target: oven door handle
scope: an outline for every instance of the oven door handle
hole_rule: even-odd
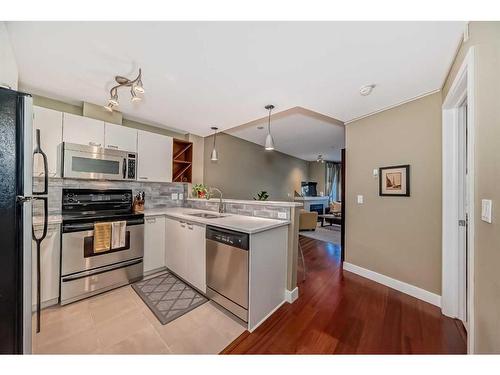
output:
[[[63,277],[61,282],[68,282],[80,279],[87,277],[92,276],[111,271],[118,269],[127,267],[129,266],[138,264],[143,262],[142,258],[138,259],[135,259],[117,264],[109,265],[111,266],[105,266],[92,270],[82,272],[69,276]]]

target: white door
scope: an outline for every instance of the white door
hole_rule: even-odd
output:
[[[156,217],[149,217],[145,218],[144,250],[144,273],[146,273],[164,268],[165,268],[165,218],[161,216]]]
[[[104,147],[104,122],[96,119],[64,113],[63,122],[63,141],[66,142],[100,147]]]
[[[138,180],[141,181],[166,182],[172,182],[172,163],[173,141],[172,137],[162,135],[139,130],[138,133]]]
[[[202,292],[206,294],[206,260],[205,237],[205,227],[187,223],[187,229],[186,241],[184,242],[185,250],[187,254],[187,281],[193,286]]]
[[[137,130],[120,125],[105,123],[105,148],[115,149],[120,150],[133,152],[137,152]]]
[[[57,225],[49,225],[46,238],[42,241],[40,250],[41,258],[41,298],[42,306],[57,304],[59,296],[60,268],[60,227],[58,223]],[[36,249],[36,245],[33,240],[32,247],[32,303],[36,310],[37,290],[37,279],[36,268],[37,264]],[[42,229],[42,226],[37,226],[35,229],[38,237]]]
[[[187,231],[186,223],[174,219],[166,218],[166,230],[165,235],[166,241],[166,264],[168,268],[179,276],[185,278],[186,274],[187,256],[184,243]]]
[[[57,111],[41,107],[35,106],[33,108],[34,117],[33,120],[33,147],[35,147],[36,139],[36,129],[40,129],[41,150],[46,153],[48,164],[48,173],[49,177],[61,177],[61,151],[60,147],[62,142],[62,116],[63,116],[62,112]],[[34,159],[33,170],[33,176],[43,176],[44,172],[43,160],[40,154],[37,154]]]

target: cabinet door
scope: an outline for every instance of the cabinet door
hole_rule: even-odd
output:
[[[187,256],[186,252],[184,250],[184,242],[185,234],[187,230],[184,222],[168,218],[166,218],[166,232],[165,237],[166,241],[166,264],[168,268],[179,276],[185,278],[186,274]]]
[[[63,141],[66,142],[86,145],[102,147],[104,146],[104,122],[96,119],[64,113],[63,122]]]
[[[172,182],[172,161],[173,141],[172,137],[162,135],[139,130],[138,135],[138,180],[141,181],[168,182]]]
[[[192,224],[187,224],[187,228],[184,245],[187,256],[187,268],[186,281],[204,293],[206,293],[206,260],[205,237],[205,227]]]
[[[132,128],[125,127],[120,125],[105,123],[105,148],[116,149],[125,151],[136,152],[137,150],[137,130]]]
[[[61,153],[60,146],[62,142],[62,112],[57,111],[41,107],[34,106],[33,111],[33,148],[35,147],[36,141],[36,129],[40,129],[40,134],[41,148],[47,155],[49,177],[61,177]],[[37,154],[34,159],[33,166],[33,176],[43,176],[44,172],[43,160],[40,154]]]
[[[165,218],[160,216],[161,217],[149,217],[145,218],[145,227],[144,250],[144,273],[161,269],[165,267]]]
[[[46,238],[42,241],[40,255],[41,253],[41,301],[43,306],[54,304],[58,303],[59,293],[60,271],[60,227],[58,223],[57,225],[49,225]],[[37,295],[36,294],[37,288],[36,259],[36,244],[33,240],[32,245],[32,305],[36,308]],[[35,233],[40,234],[43,227],[35,226]]]

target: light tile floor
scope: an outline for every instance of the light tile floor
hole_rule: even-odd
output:
[[[205,354],[218,354],[247,328],[236,318],[211,301],[200,306],[166,325],[161,324],[130,286],[126,286],[121,288],[65,306],[55,306],[42,310],[42,328],[39,334],[33,333],[33,353],[38,354]]]

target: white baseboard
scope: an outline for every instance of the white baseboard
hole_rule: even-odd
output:
[[[271,311],[262,319],[255,325],[252,327],[248,326],[248,330],[250,333],[252,332],[256,329],[263,323],[274,313],[285,303],[288,302],[284,300],[280,303]]]
[[[285,290],[285,301],[289,303],[293,303],[294,301],[298,299],[299,293],[298,287],[295,287],[292,291],[288,290]]]
[[[429,303],[438,307],[441,307],[441,296],[409,284],[375,272],[344,261],[343,265],[343,269],[379,283],[406,294]]]

